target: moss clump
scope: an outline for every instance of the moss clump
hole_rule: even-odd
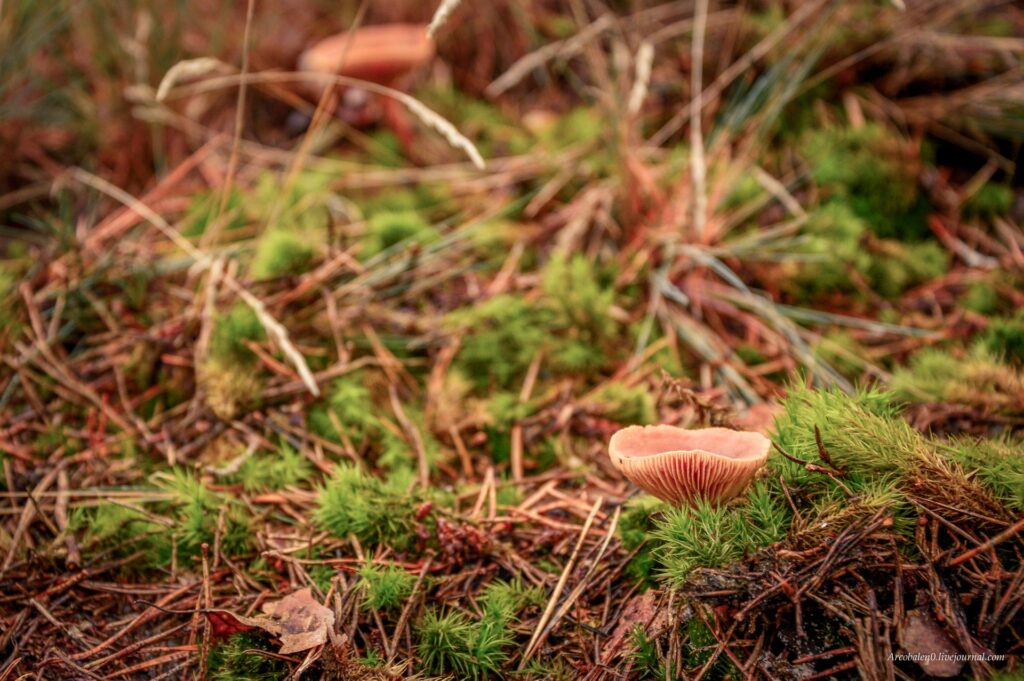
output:
[[[311,462],[300,452],[287,445],[283,445],[271,453],[263,452],[257,453],[245,460],[233,478],[242,484],[245,490],[250,492],[280,489],[289,486],[297,485],[309,478],[314,470]]]
[[[654,544],[649,541],[655,528],[655,520],[658,514],[668,507],[657,498],[647,495],[643,495],[629,501],[622,512],[617,530],[624,549],[630,552],[640,549],[625,569],[631,576],[649,582],[653,579],[652,573],[656,563],[653,553]]]
[[[809,500],[819,513],[830,506],[836,518],[847,518],[884,509],[890,514],[898,531],[912,527],[904,502],[923,499],[947,505],[951,509],[971,508],[974,512],[963,517],[1006,517],[1009,511],[996,499],[994,487],[967,474],[961,462],[949,452],[948,446],[917,433],[898,413],[891,394],[866,390],[851,397],[833,389],[815,391],[798,387],[786,401],[784,413],[776,420],[779,445],[792,456],[806,462],[822,464],[815,428],[819,429],[822,445],[829,458],[828,465],[840,472],[843,487],[834,479],[782,457],[774,457],[769,460],[772,478],[781,476],[789,488],[798,490],[797,498]],[[842,525],[830,521],[832,532]],[[854,499],[844,498],[850,492]]]
[[[764,483],[757,483],[750,492],[746,504],[723,506],[700,501],[694,506],[686,506],[670,510],[656,522],[652,538],[655,543],[654,554],[660,571],[670,582],[682,585],[695,568],[720,566],[738,559],[746,553],[784,538],[790,522],[790,512],[784,501]]]
[[[812,298],[825,293],[851,290],[850,270],[866,271],[871,266],[871,258],[861,244],[867,229],[865,222],[855,214],[847,204],[840,202],[828,202],[811,213],[804,228],[805,240],[801,250],[808,258],[793,279],[796,290],[801,296]]]
[[[244,554],[251,548],[252,535],[244,509],[233,497],[212,491],[191,472],[175,469],[169,474],[159,474],[156,478],[157,486],[170,497],[145,509],[110,503],[79,510],[71,518],[72,531],[82,532],[82,545],[102,548],[122,557],[141,550],[142,558],[130,565],[130,570],[165,569],[173,562],[186,569],[193,567],[193,560],[199,556],[203,542],[213,547],[221,514],[224,513],[224,530],[219,538],[224,555],[232,557]]]
[[[343,463],[338,465],[333,475],[320,490],[315,520],[323,527],[335,535],[343,538],[353,534],[369,549],[387,545],[400,550],[411,547],[416,539],[416,509],[420,499],[408,492],[412,479],[405,475],[393,475],[386,482],[363,472],[351,464]]]
[[[877,124],[869,123],[857,128],[836,126],[812,131],[801,141],[800,150],[810,166],[813,179],[833,197],[848,203],[855,214],[866,222],[877,237],[905,240],[920,240],[931,234],[926,222],[927,206],[919,192],[917,183],[920,161],[918,152],[897,134]]]
[[[984,315],[992,315],[1000,309],[1002,302],[1000,295],[994,286],[990,282],[980,281],[971,283],[959,301],[960,306],[968,310]]]
[[[631,387],[619,382],[612,382],[606,384],[596,391],[592,397],[592,401],[603,416],[623,424],[632,424],[643,425],[653,423],[656,417],[655,401],[650,391],[643,386],[637,386]]]
[[[225,528],[220,537],[221,547],[226,556],[239,555],[249,550],[254,537],[250,528],[248,514],[242,504],[227,494],[215,492],[207,487],[203,481],[190,472],[175,468],[172,473],[155,476],[160,487],[171,493],[168,512],[173,519],[172,531],[175,538],[179,561],[187,561],[199,555],[202,543],[214,547],[220,515],[224,514]],[[170,543],[160,548],[162,554],[170,555],[171,547]]]
[[[146,559],[145,564],[136,567],[143,570],[149,567],[163,565],[158,552],[172,541],[167,527],[157,522],[144,509],[109,503],[105,503],[94,507],[75,509],[69,519],[70,531],[80,533],[82,548],[98,547],[110,550],[115,557],[123,557],[140,550]]]
[[[794,292],[800,297],[811,299],[827,293],[857,291],[852,275],[858,275],[870,288],[886,298],[895,298],[909,288],[943,274],[948,269],[948,254],[940,245],[932,241],[907,243],[891,239],[880,239],[872,236],[867,221],[858,215],[854,207],[845,201],[831,200],[811,213],[805,226],[802,252],[806,258],[792,279]]]
[[[416,578],[399,567],[391,565],[376,565],[369,561],[358,570],[359,586],[363,589],[364,597],[364,607],[375,610],[382,611],[394,610],[403,604],[411,594]]]
[[[976,476],[990,488],[1001,502],[1020,511],[1024,511],[1024,458],[1021,454],[1023,443],[1007,439],[974,440],[963,438],[952,443],[949,451],[951,458],[958,462],[969,475]]]
[[[258,373],[252,369],[258,358],[245,341],[258,342],[266,338],[265,329],[254,311],[249,306],[240,303],[233,306],[227,314],[218,314],[215,319],[210,341],[208,358],[198,371],[198,380],[204,391],[207,404],[219,418],[230,421],[241,411],[255,407],[259,401],[261,383]]]
[[[428,673],[437,675],[452,674],[461,679],[479,679],[502,675],[502,666],[508,658],[508,649],[514,642],[510,627],[521,610],[531,605],[538,606],[544,602],[544,593],[536,588],[524,588],[520,581],[506,582],[497,581],[490,584],[482,592],[478,600],[482,614],[477,622],[457,610],[443,613],[438,609],[429,609],[416,625],[417,643],[417,654]]]
[[[374,214],[367,222],[366,233],[363,239],[363,248],[360,255],[365,259],[374,256],[401,243],[423,245],[438,239],[438,232],[417,212],[409,210],[401,211],[382,211]]]
[[[290,275],[300,274],[308,269],[315,256],[315,247],[309,236],[285,227],[270,228],[260,237],[250,269],[251,276],[258,280]]]
[[[265,339],[265,330],[254,311],[249,306],[240,303],[233,306],[227,314],[218,314],[215,319],[210,341],[209,354],[211,359],[220,362],[246,366],[255,361],[257,356],[244,344],[246,340],[258,342]]]
[[[222,230],[228,231],[240,228],[246,224],[246,217],[243,210],[244,201],[242,193],[236,190],[232,190],[227,202],[224,213],[217,217],[220,210],[221,195],[219,191],[202,192],[195,195],[185,217],[182,232],[185,236],[195,237],[203,234],[214,220],[222,220]]]
[[[896,368],[890,384],[896,397],[910,401],[957,402],[969,404],[1005,413],[1021,413],[1024,409],[1024,374],[1014,367],[999,362],[981,346],[977,346],[969,353],[954,354],[950,351],[933,348],[923,350],[912,357],[908,366]]]
[[[1017,364],[1024,364],[1024,312],[1020,312],[1012,318],[1000,318],[992,320],[982,335],[981,344],[991,355]]]
[[[1012,207],[1014,196],[1013,190],[1009,185],[994,183],[989,183],[984,185],[961,206],[961,213],[963,217],[968,219],[975,218],[989,219],[1008,214]]]
[[[948,270],[948,254],[939,244],[930,241],[907,244],[895,241],[876,242],[878,254],[873,256],[865,273],[873,289],[885,298],[894,298],[910,288],[940,276]]]
[[[518,389],[527,368],[540,351],[544,352],[544,368],[564,373],[595,372],[612,363],[620,353],[623,345],[622,330],[610,312],[614,295],[609,273],[601,272],[581,255],[570,258],[557,257],[546,265],[542,279],[542,295],[535,303],[516,295],[500,295],[472,309],[460,310],[448,315],[446,327],[463,332],[463,342],[457,360],[458,369],[465,375],[474,377],[477,390]]]
[[[454,674],[455,678],[466,679],[481,679],[501,675],[502,666],[508,658],[507,650],[514,641],[508,629],[496,622],[484,620],[475,622],[461,612],[451,611],[444,613],[437,609],[431,609],[417,622],[416,631],[418,642],[416,650],[424,668],[428,673],[436,675]]]
[[[286,663],[269,655],[262,655],[255,651],[273,652],[273,648],[264,637],[248,632],[243,632],[232,636],[211,650],[208,660],[209,677],[214,681],[276,681],[287,676],[288,668]]]
[[[549,339],[553,318],[549,311],[532,304],[518,295],[499,295],[469,310],[459,310],[448,316],[447,325],[452,328],[464,329],[469,333],[465,336],[456,362],[463,375],[472,377],[478,388],[486,389],[492,381],[499,388],[510,389],[519,383],[529,364]]]
[[[216,416],[227,421],[234,419],[240,412],[249,410],[258,405],[260,392],[262,386],[259,377],[248,368],[235,363],[226,363],[215,360],[208,360],[201,368],[198,374],[199,385],[203,388],[206,403]]]
[[[361,372],[354,372],[340,377],[333,382],[327,396],[326,404],[316,406],[310,411],[309,420],[310,429],[319,436],[335,441],[340,441],[339,425],[346,436],[355,445],[361,444],[368,435],[377,433],[380,429],[380,421],[376,413],[371,393],[366,384],[366,375]]]
[[[590,371],[599,368],[607,362],[607,342],[615,336],[617,325],[610,313],[615,295],[606,273],[602,272],[581,254],[570,257],[556,256],[543,268],[542,287],[545,294],[545,304],[552,310],[561,333],[561,341],[553,349],[552,362],[568,371]]]

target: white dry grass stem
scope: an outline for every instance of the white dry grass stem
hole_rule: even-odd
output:
[[[634,81],[628,103],[628,113],[635,114],[639,112],[647,95],[651,74],[654,52],[654,47],[651,42],[643,41],[638,49],[635,61],[635,72]]]
[[[175,94],[180,97],[236,86],[243,81],[252,84],[281,83],[307,81],[355,87],[397,100],[422,122],[442,135],[450,145],[464,152],[479,170],[486,169],[486,164],[482,156],[470,140],[460,133],[452,123],[413,97],[405,93],[376,83],[334,74],[306,72],[285,72],[269,71],[243,75],[239,74],[215,77],[197,82],[183,88]]]
[[[532,636],[522,656],[519,667],[520,670],[524,669],[528,662],[530,657],[541,642],[547,626],[555,612],[558,602],[565,587],[569,577],[575,568],[578,558],[591,527],[594,522],[603,502],[603,497],[598,497],[594,503],[582,528],[579,537],[572,553],[564,568],[558,581],[552,592],[546,607],[538,621]]]
[[[427,30],[428,35],[432,40],[439,29],[443,26],[454,11],[461,4],[461,0],[442,0],[442,2],[435,12]]]
[[[104,193],[133,210],[156,227],[177,246],[195,260],[200,267],[207,270],[213,266],[214,260],[208,255],[196,247],[161,216],[143,202],[107,181],[80,168],[75,167],[69,170],[69,175],[77,181]],[[254,311],[269,337],[273,339],[294,367],[306,388],[315,396],[319,396],[320,392],[315,379],[302,355],[289,340],[287,329],[274,318],[266,309],[265,305],[229,274],[225,273],[223,280],[225,284]]]
[[[180,82],[222,71],[228,71],[233,70],[231,66],[218,59],[210,57],[201,57],[193,59],[182,60],[173,65],[164,76],[159,85],[155,96],[156,100],[161,102],[165,100],[169,92]]]

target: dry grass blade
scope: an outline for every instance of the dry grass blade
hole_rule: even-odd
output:
[[[198,265],[207,270],[213,266],[213,260],[180,234],[171,224],[141,201],[99,177],[79,168],[71,168],[69,173],[74,179],[107,195],[135,211],[156,227],[179,248],[195,260]],[[263,303],[229,274],[225,274],[223,282],[255,312],[260,322],[294,366],[306,388],[315,396],[319,396],[320,390],[303,356],[290,341],[287,329],[270,314]]]
[[[562,571],[561,575],[552,592],[545,609],[538,621],[533,634],[522,655],[519,668],[523,669],[542,641],[547,631],[547,627],[555,613],[558,602],[569,578],[576,565],[577,560],[603,502],[603,497],[597,497],[580,531],[580,535],[570,557]]]

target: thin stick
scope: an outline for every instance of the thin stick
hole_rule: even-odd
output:
[[[429,486],[429,468],[424,445],[418,429],[406,415],[401,405],[394,383],[389,383],[389,397],[396,416],[412,443],[417,455],[418,465],[418,481],[421,487],[425,489]]]
[[[433,558],[431,555],[425,560],[407,601],[402,611],[394,632],[393,638],[387,648],[387,653],[389,661],[393,659],[397,652],[400,636],[407,623],[419,590],[430,568]]]
[[[129,207],[154,225],[177,246],[195,260],[205,270],[213,266],[213,259],[195,246],[162,217],[143,202],[105,180],[80,168],[74,167],[69,170],[69,174],[78,181],[106,194]],[[269,336],[275,340],[285,355],[295,367],[303,383],[314,396],[319,396],[320,392],[316,382],[303,356],[291,342],[286,328],[278,322],[266,309],[265,305],[244,287],[229,273],[224,274],[224,283],[249,306],[253,309]]]
[[[1006,540],[1011,538],[1024,529],[1024,517],[1012,525],[985,542],[951,560],[948,564],[950,568],[961,564],[983,552]]]
[[[603,502],[603,497],[598,497],[591,509],[589,514],[581,530],[579,537],[572,553],[553,591],[546,607],[538,622],[530,641],[522,656],[518,669],[522,671],[535,649],[539,644],[546,627],[555,611],[560,596],[574,567],[586,538]]]

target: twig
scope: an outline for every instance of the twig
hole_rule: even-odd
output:
[[[555,611],[558,600],[575,565],[580,552],[590,529],[598,513],[603,502],[603,497],[598,497],[591,509],[590,513],[583,526],[574,549],[553,591],[546,607],[537,624],[531,639],[523,653],[518,669],[523,670],[526,664],[545,634],[547,625]]]

